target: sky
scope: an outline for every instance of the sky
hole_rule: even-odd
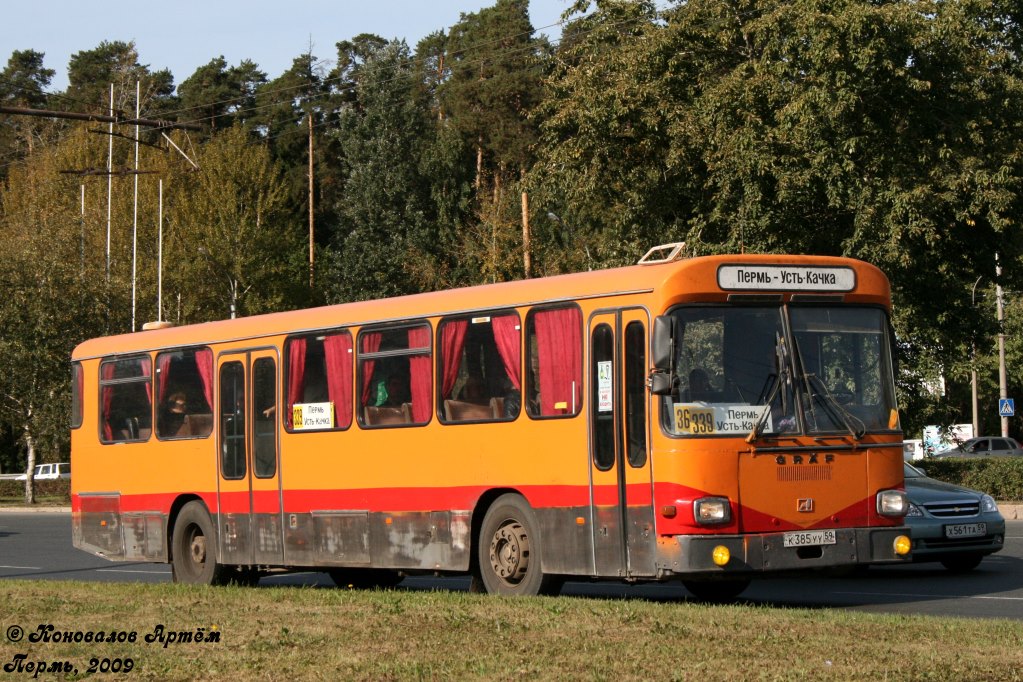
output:
[[[170,68],[177,86],[199,67],[222,55],[231,67],[248,58],[273,80],[289,68],[295,57],[310,52],[320,60],[336,60],[336,43],[363,33],[375,33],[387,39],[403,37],[412,49],[423,36],[456,24],[461,14],[494,5],[495,0],[281,0],[175,0],[171,2],[97,3],[80,0],[6,0],[0,30],[0,68],[15,50],[33,50],[44,53],[44,66],[56,71],[49,91],[58,91],[67,88],[67,63],[74,53],[95,49],[102,41],[135,41],[140,64],[148,65],[151,71]],[[559,18],[572,0],[529,0],[532,27],[555,41],[560,35]]]

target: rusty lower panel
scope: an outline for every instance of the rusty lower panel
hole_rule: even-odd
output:
[[[80,494],[80,509],[72,515],[72,537],[74,547],[113,560],[126,560],[122,535],[120,512],[120,495],[115,493]]]
[[[472,555],[472,510],[386,513],[361,510],[319,510],[307,513],[245,514],[215,514],[211,517],[218,533],[219,562],[226,564],[290,567],[371,567],[425,571],[468,572]],[[543,544],[543,571],[563,575],[618,578],[651,578],[657,575],[655,540],[651,524],[645,515],[629,514],[627,545],[631,562],[629,573],[615,563],[597,572],[594,567],[593,534],[602,532],[601,528],[594,529],[589,507],[536,509]],[[113,560],[168,561],[168,518],[157,512],[118,513],[117,496],[83,499],[82,512],[74,517],[74,545]],[[612,525],[607,535],[622,532]]]
[[[124,513],[121,517],[122,534],[124,541],[124,559],[129,560],[168,561],[166,530],[166,518],[158,511]]]
[[[548,508],[535,510],[543,540],[542,565],[544,573],[595,576],[593,562],[592,531],[589,507],[577,508]],[[582,525],[576,521],[583,518]]]

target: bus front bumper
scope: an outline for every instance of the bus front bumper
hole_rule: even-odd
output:
[[[910,554],[899,555],[895,549],[897,537],[910,535],[908,527],[835,529],[835,542],[831,544],[815,544],[792,547],[785,547],[785,533],[775,533],[732,535],[679,535],[664,539],[661,544],[660,568],[662,573],[683,575],[698,574],[730,574],[780,572],[821,569],[846,566],[909,563],[912,559]],[[715,553],[717,549],[717,562],[721,560],[723,546],[729,559],[723,565],[715,562]]]

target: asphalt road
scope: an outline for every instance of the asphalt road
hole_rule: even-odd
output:
[[[921,614],[949,617],[1006,618],[1023,621],[1023,521],[1007,521],[1005,550],[985,559],[977,569],[966,575],[953,575],[937,564],[922,564],[871,569],[863,575],[846,578],[812,577],[756,580],[740,598],[745,602],[778,607],[837,608],[874,613]],[[72,548],[69,513],[0,513],[0,579],[33,579],[123,582],[169,582],[172,578],[168,564],[111,562]],[[689,594],[678,584],[627,585],[610,582],[569,582],[561,594],[579,597],[632,598],[659,601],[679,601]],[[321,572],[272,575],[262,579],[259,586],[282,585],[333,587],[331,580]],[[465,590],[469,586],[466,578],[409,577],[397,589],[418,590],[444,589]]]

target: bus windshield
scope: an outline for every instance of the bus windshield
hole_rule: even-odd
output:
[[[662,422],[671,435],[688,436],[724,435],[751,436],[808,433],[844,433],[858,439],[866,433],[898,429],[886,314],[881,309],[861,307],[707,307],[681,307],[674,312],[677,323],[675,370],[672,395],[663,397]]]

